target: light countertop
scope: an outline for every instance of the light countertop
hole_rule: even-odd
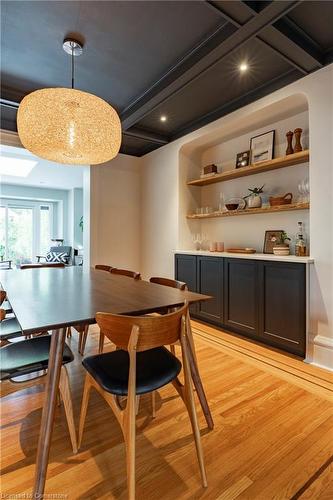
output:
[[[298,257],[294,255],[283,256],[279,256],[272,254],[257,253],[251,254],[232,253],[226,252],[214,252],[198,250],[177,250],[173,253],[178,254],[196,255],[203,256],[219,257],[230,258],[249,259],[258,260],[275,261],[288,262],[293,262],[305,264],[313,263],[314,259],[310,256],[302,257]]]

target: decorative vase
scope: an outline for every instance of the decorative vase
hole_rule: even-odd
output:
[[[262,205],[262,199],[260,195],[256,194],[251,194],[248,198],[247,202],[248,208],[260,208]]]

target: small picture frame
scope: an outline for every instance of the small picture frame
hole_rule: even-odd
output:
[[[265,232],[264,246],[263,251],[264,254],[273,254],[273,247],[277,245],[278,244],[280,244],[282,235],[284,232],[284,230],[269,230]]]
[[[263,161],[272,160],[274,155],[274,146],[275,130],[271,130],[271,131],[255,136],[250,139],[251,163],[254,164]]]
[[[248,150],[237,154],[236,159],[236,169],[239,168],[247,166],[250,164],[250,150]]]

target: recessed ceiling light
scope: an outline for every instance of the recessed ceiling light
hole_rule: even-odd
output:
[[[6,175],[20,177],[27,177],[30,173],[33,168],[37,165],[37,161],[23,159],[6,156],[1,156],[0,175]]]
[[[242,72],[246,72],[248,69],[248,64],[245,62],[244,62],[240,64],[239,69]]]
[[[164,115],[163,114],[160,118],[160,121],[165,122],[167,121],[167,117]]]

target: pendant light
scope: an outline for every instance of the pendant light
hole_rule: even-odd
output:
[[[72,71],[72,88],[46,88],[35,91],[24,97],[20,104],[17,115],[17,123],[18,133],[23,146],[37,156],[55,162],[67,164],[99,164],[110,160],[118,154],[121,143],[121,125],[119,117],[115,109],[102,99],[89,93],[74,89],[74,62],[76,57],[82,54],[83,48],[79,42],[71,39],[64,39],[63,48],[71,57]]]

